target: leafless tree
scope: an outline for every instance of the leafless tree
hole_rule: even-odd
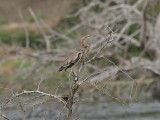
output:
[[[104,95],[108,96],[121,103],[121,104],[128,105],[129,103],[120,98],[114,96],[108,91],[108,87],[111,81],[118,78],[122,74],[128,79],[134,81],[130,88],[130,101],[132,104],[133,96],[136,100],[136,91],[133,90],[138,82],[130,76],[128,72],[139,69],[148,70],[160,76],[160,43],[159,41],[160,15],[153,17],[148,14],[147,10],[150,6],[150,0],[134,0],[130,3],[125,0],[110,0],[103,2],[99,0],[95,0],[87,4],[83,7],[73,14],[67,15],[66,18],[70,18],[79,16],[80,20],[80,23],[76,25],[65,34],[56,31],[46,24],[44,20],[37,20],[33,11],[30,7],[29,10],[43,36],[42,42],[46,45],[46,49],[35,48],[36,52],[31,53],[29,52],[25,52],[19,47],[15,47],[14,45],[8,50],[5,44],[2,43],[6,54],[2,56],[0,64],[7,60],[13,59],[28,58],[34,61],[31,67],[22,70],[23,62],[13,79],[17,79],[18,75],[24,75],[22,79],[30,81],[31,85],[33,81],[37,81],[38,86],[36,90],[30,91],[25,91],[14,93],[11,89],[12,97],[6,99],[1,106],[1,110],[10,103],[14,103],[25,113],[25,107],[28,106],[30,101],[35,101],[29,106],[37,106],[45,103],[51,100],[56,99],[58,103],[62,103],[63,106],[57,120],[61,118],[62,114],[66,114],[69,120],[73,119],[73,104],[84,100],[79,99],[75,99],[75,96],[78,91],[84,84],[90,85]],[[69,85],[68,84],[69,92],[65,97],[58,93],[59,87],[52,94],[39,90],[45,79],[50,78],[53,70],[58,70],[57,63],[60,63],[66,59],[66,53],[71,54],[77,51],[75,46],[80,43],[80,39],[87,34],[93,34],[98,33],[96,36],[88,38],[87,43],[89,40],[90,46],[89,58],[84,62],[78,63],[65,73],[68,73]],[[55,44],[60,38],[65,40],[65,49],[63,45],[59,45],[57,49],[52,49],[51,44]],[[69,38],[67,35],[76,31],[80,34],[77,40]],[[49,70],[42,78],[38,75],[48,66],[52,66],[55,68]],[[28,44],[28,34],[25,27],[26,39],[26,44]],[[132,48],[138,52],[139,54],[135,56],[132,52]],[[3,118],[10,120],[2,113],[0,113]],[[13,58],[8,57],[11,54],[16,54]],[[149,60],[143,56],[148,55]],[[102,66],[99,61],[104,61]],[[113,62],[112,59],[115,59],[117,63]],[[23,19],[22,14],[20,12],[21,19]],[[26,95],[28,99],[22,98]],[[97,60],[99,64],[94,64]],[[135,73],[138,74],[142,78],[142,74]],[[69,47],[73,47],[74,49],[69,49]],[[64,112],[67,108],[67,113]]]

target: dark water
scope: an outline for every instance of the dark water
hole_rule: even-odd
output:
[[[115,120],[160,120],[160,104],[158,102],[154,102],[152,103],[146,103],[148,104],[140,103],[134,103],[130,106],[129,107],[123,106],[119,104],[111,103],[103,103],[90,106],[92,105],[89,105],[88,106],[82,105],[79,109],[79,113],[81,113],[81,115],[80,115],[82,119],[81,120]]]
[[[74,116],[75,120],[78,116],[79,120],[160,120],[160,103],[152,99],[150,93],[138,96],[139,99],[138,102],[133,102],[130,106],[126,106],[120,103],[114,102],[113,100],[109,99],[106,97],[101,97],[98,101],[93,101],[91,97],[91,99],[74,106]],[[56,120],[56,119],[60,112],[60,108],[62,108],[62,105],[61,107],[57,104],[48,103],[48,104],[41,105],[38,107],[33,108],[33,106],[30,107],[33,109],[24,109],[26,110],[25,114],[16,107],[11,104],[2,110],[2,112],[12,120]],[[65,120],[66,115],[62,115],[64,119]],[[0,120],[4,120],[1,117]],[[62,120],[62,117],[59,119]],[[63,111],[66,112],[68,111]]]

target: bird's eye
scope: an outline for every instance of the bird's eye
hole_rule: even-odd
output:
[[[79,57],[81,54],[82,53],[78,53]]]

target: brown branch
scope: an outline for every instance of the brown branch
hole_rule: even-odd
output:
[[[10,119],[0,111],[0,116],[6,120],[12,120]]]

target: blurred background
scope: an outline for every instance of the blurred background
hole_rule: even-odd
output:
[[[159,120],[160,116],[160,33],[160,0],[13,0],[0,0],[0,97],[1,111],[12,120],[23,120],[22,111],[13,100],[10,104],[4,106],[4,101],[12,96],[12,92],[19,93],[25,90],[36,90],[39,82],[43,80],[40,86],[40,90],[47,93],[54,94],[58,87],[58,95],[64,96],[68,95],[69,89],[69,72],[58,72],[59,67],[67,57],[78,50],[82,49],[81,44],[81,38],[86,35],[92,35],[98,32],[100,33],[86,40],[90,47],[90,53],[89,58],[92,58],[105,44],[105,48],[100,53],[94,61],[85,65],[81,72],[81,81],[88,76],[99,71],[102,73],[89,79],[89,81],[93,82],[97,81],[100,88],[105,84],[104,90],[108,93],[107,96],[93,86],[89,82],[81,86],[76,94],[76,98],[82,100],[73,106],[74,119],[85,120],[153,120]],[[35,103],[45,100],[34,98],[34,100],[24,102],[24,97],[22,103],[25,107],[25,112],[26,120],[38,120],[42,119],[49,120],[57,118],[63,106],[52,101],[48,101],[44,104],[38,105]],[[123,100],[128,103],[133,102],[128,106],[123,104]],[[15,101],[22,101],[22,98]],[[106,59],[99,58],[104,56]],[[66,118],[65,114],[61,117]],[[26,95],[25,100],[28,99]],[[106,69],[104,73],[103,69]],[[111,42],[106,41],[111,40]]]

